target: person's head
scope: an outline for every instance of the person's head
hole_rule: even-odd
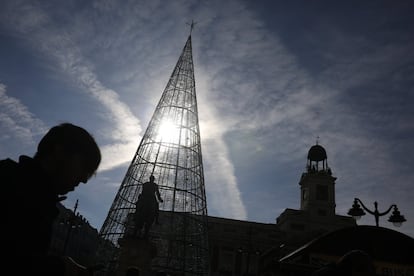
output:
[[[72,190],[81,182],[86,183],[91,176],[96,172],[101,160],[101,155],[99,147],[93,137],[84,129],[78,126],[68,123],[65,123],[52,127],[40,141],[34,159],[38,160],[42,166],[49,175],[54,183],[57,194],[63,195]]]

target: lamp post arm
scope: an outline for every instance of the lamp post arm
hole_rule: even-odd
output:
[[[389,209],[381,213],[379,213],[379,216],[383,216],[389,213],[393,207],[398,207],[394,204],[393,204],[388,208]]]
[[[364,210],[368,212],[370,214],[375,216],[376,215],[375,212],[372,211],[367,208],[359,198],[355,198],[355,200],[356,200],[360,203]]]

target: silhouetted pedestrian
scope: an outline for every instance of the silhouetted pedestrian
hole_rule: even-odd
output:
[[[48,252],[52,234],[52,225],[59,213],[56,203],[66,198],[64,195],[73,190],[81,183],[86,183],[91,176],[96,172],[101,160],[101,154],[99,148],[94,139],[84,128],[68,123],[64,123],[51,128],[38,144],[37,151],[33,157],[22,155],[17,162],[10,159],[0,160],[1,193],[3,196],[0,202],[2,211],[1,244],[4,258],[2,256],[3,269],[17,267],[21,275],[80,275],[87,275],[88,270],[75,262],[70,258],[61,256],[49,256]]]

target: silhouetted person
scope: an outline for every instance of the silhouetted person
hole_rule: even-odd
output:
[[[48,256],[48,251],[52,235],[52,225],[58,214],[57,202],[65,199],[64,195],[73,190],[81,183],[86,183],[91,176],[96,172],[101,160],[101,153],[94,139],[85,129],[68,123],[64,123],[50,129],[38,144],[37,151],[33,157],[21,155],[17,162],[10,159],[0,160],[0,171],[2,200],[0,202],[2,216],[1,241],[3,269],[8,268],[18,268],[21,275],[88,275],[87,269],[76,263],[70,258],[62,256]]]
[[[373,262],[371,258],[368,254],[363,251],[359,250],[351,250],[351,251],[342,256],[336,263],[332,263],[325,266],[319,269],[312,274],[312,276],[371,276],[375,276],[375,268]]]
[[[136,205],[135,222],[136,223],[135,227],[134,236],[136,236],[141,230],[144,226],[144,237],[147,237],[150,228],[154,220],[158,223],[159,206],[159,202],[163,202],[158,187],[157,183],[154,182],[155,178],[153,175],[151,175],[148,182],[144,182],[142,191],[138,198]]]

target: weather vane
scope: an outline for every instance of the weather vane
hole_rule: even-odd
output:
[[[194,27],[197,23],[196,21],[195,23],[193,19],[191,22],[192,23],[187,23],[189,22],[185,23],[190,26],[190,36],[192,33],[192,31]]]

